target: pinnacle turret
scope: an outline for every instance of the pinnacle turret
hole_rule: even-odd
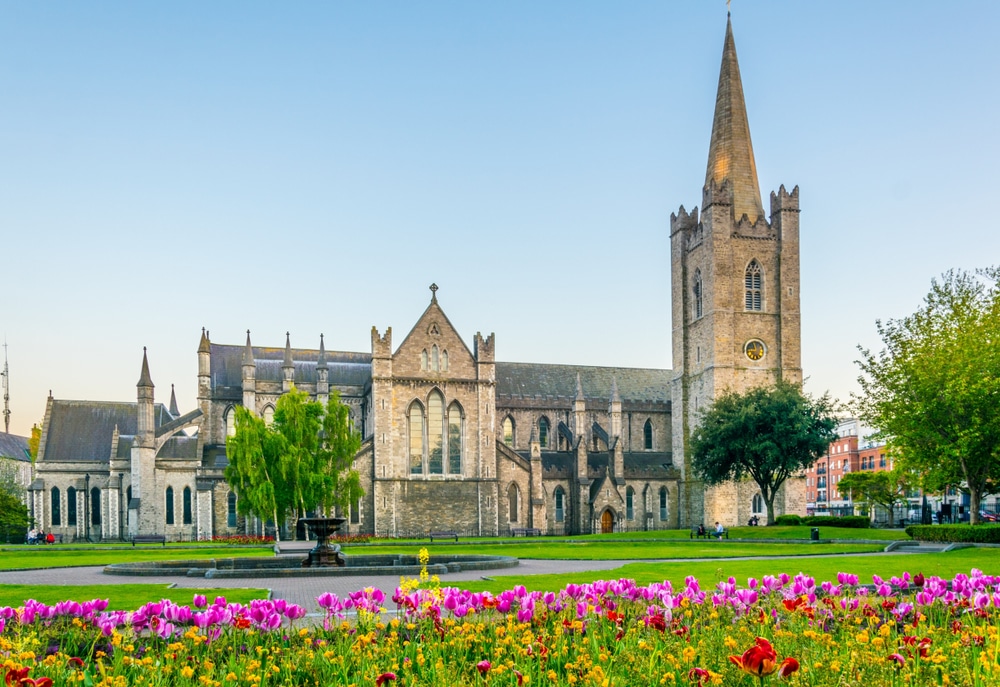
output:
[[[320,342],[319,353],[317,361],[317,368],[321,368],[325,369],[327,365],[326,355],[324,343],[324,336],[321,332],[320,338]]]
[[[242,365],[246,366],[255,364],[254,356],[250,338],[250,331],[248,328],[245,347],[242,359]]]
[[[174,386],[175,385],[171,384],[171,394],[169,407],[169,411],[171,415],[175,418],[180,416],[177,403],[175,393]]]
[[[144,387],[153,388],[154,386],[150,376],[146,350],[146,346],[143,349],[143,358],[140,379],[137,384],[137,387]]]
[[[205,328],[203,327],[200,341],[198,349],[198,353],[210,353],[211,351],[209,338],[208,337]]]
[[[292,352],[290,341],[290,332],[286,332],[286,342],[283,361],[282,367],[286,368],[293,367]]]
[[[730,19],[727,23],[708,160],[705,187],[721,187],[724,181],[728,181],[731,189],[734,219],[738,221],[745,213],[753,224],[764,215],[751,141],[750,132],[739,67]]]

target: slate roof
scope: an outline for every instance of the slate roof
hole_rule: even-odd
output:
[[[672,463],[672,454],[668,452],[627,452],[623,454],[624,460],[624,478],[629,479],[650,479],[679,478],[679,473]],[[544,478],[549,479],[558,478],[569,479],[574,476],[576,461],[576,453],[568,451],[542,451],[541,455]],[[588,479],[598,479],[605,474],[609,464],[609,452],[588,453]],[[526,460],[530,460],[530,451],[518,451]]]
[[[371,381],[371,353],[360,353],[325,351],[325,358],[329,372],[328,378],[332,386],[366,386]],[[245,346],[223,345],[212,343],[211,348],[211,383],[213,387],[242,387],[242,359]],[[256,366],[255,379],[262,381],[280,381],[284,378],[281,370],[286,348],[262,347],[252,346]],[[295,383],[316,383],[316,368],[320,351],[311,349],[291,349],[295,372]]]
[[[671,370],[657,369],[602,367],[549,364],[496,362],[497,396],[527,397],[544,396],[575,398],[577,373],[580,377],[584,397],[590,399],[610,399],[612,395],[612,382],[616,380],[618,393],[623,402],[650,402],[669,403]]]
[[[134,435],[137,431],[137,403],[54,400],[47,418],[46,441],[38,460],[46,462],[109,461],[113,431],[117,424],[120,434]],[[154,404],[154,424],[157,428],[173,419],[163,404]]]
[[[30,456],[28,448],[28,438],[12,434],[0,432],[0,457],[13,459],[21,461],[30,461]]]

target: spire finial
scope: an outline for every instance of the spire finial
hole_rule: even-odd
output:
[[[432,303],[437,303],[436,294],[437,291],[439,287],[435,284],[437,283],[432,283],[429,287],[432,293]]]
[[[198,353],[210,353],[210,344],[206,330],[203,326],[202,328],[202,333],[198,349]]]
[[[317,363],[317,368],[327,368],[325,347],[324,340],[324,336],[321,332],[320,338],[320,342],[319,353]]]
[[[179,417],[180,415],[178,408],[177,403],[174,386],[174,384],[171,384],[171,394],[170,398],[169,411],[171,415],[175,418]]]
[[[242,359],[242,366],[255,365],[254,356],[250,338],[250,331],[248,328],[245,347]]]
[[[286,331],[286,343],[283,363],[283,367],[292,367],[293,365],[291,350],[290,339],[290,332]]]
[[[154,385],[151,379],[149,371],[146,346],[143,346],[143,359],[140,379],[136,386],[141,387],[147,387],[152,388]]]

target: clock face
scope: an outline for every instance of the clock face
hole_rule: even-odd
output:
[[[763,342],[756,340],[751,340],[746,343],[744,349],[745,354],[751,361],[759,361],[764,357],[766,350]]]

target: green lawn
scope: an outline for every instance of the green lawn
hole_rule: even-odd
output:
[[[494,578],[461,583],[463,587],[473,591],[489,591],[496,593],[522,584],[530,590],[558,591],[570,583],[584,583],[602,579],[632,578],[643,585],[668,579],[676,587],[683,584],[686,577],[692,575],[698,578],[703,588],[711,588],[720,580],[733,576],[742,584],[746,584],[747,578],[784,573],[791,575],[801,572],[814,577],[819,581],[828,580],[835,581],[838,571],[858,574],[862,582],[870,582],[873,573],[885,578],[901,574],[905,571],[950,578],[957,573],[967,573],[975,567],[989,574],[1000,574],[1000,558],[993,549],[977,548],[930,554],[904,554],[819,558],[803,558],[784,560],[752,560],[695,562],[633,563],[611,570],[554,575],[518,576],[498,576]]]
[[[266,589],[243,588],[237,589],[182,589],[160,584],[122,584],[118,585],[84,585],[80,586],[66,585],[0,585],[0,606],[20,607],[28,598],[51,605],[66,600],[82,602],[97,599],[109,599],[109,610],[134,610],[147,603],[167,598],[179,604],[190,604],[195,594],[204,594],[210,601],[222,595],[229,601],[245,604],[254,599],[266,599],[268,594]]]
[[[57,546],[4,547],[0,552],[0,570],[10,570],[105,565],[115,563],[140,561],[248,557],[265,557],[274,555],[271,547],[250,548],[246,547],[207,547],[203,546],[174,548],[154,547],[145,548],[94,546]]]
[[[704,540],[680,540],[614,541],[581,538],[573,541],[558,539],[547,541],[540,539],[508,540],[502,543],[491,543],[487,540],[472,543],[446,544],[425,544],[430,555],[458,554],[506,555],[521,558],[575,560],[660,559],[723,558],[754,556],[790,556],[876,552],[884,550],[884,544],[847,543],[811,544],[793,542],[777,543]],[[345,554],[405,553],[413,555],[413,547],[385,546],[343,547]]]

